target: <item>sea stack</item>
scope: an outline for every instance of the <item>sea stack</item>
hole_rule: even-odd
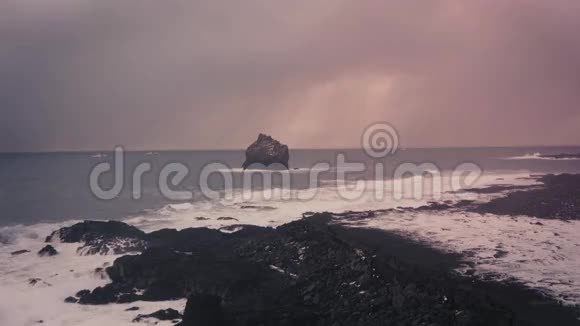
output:
[[[246,149],[246,159],[243,165],[243,169],[248,168],[251,164],[256,163],[262,164],[266,166],[276,163],[281,164],[288,169],[289,167],[288,160],[289,162],[289,151],[288,146],[281,143],[270,136],[260,133],[257,140]]]

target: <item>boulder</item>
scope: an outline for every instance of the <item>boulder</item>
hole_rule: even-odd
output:
[[[242,166],[244,170],[252,164],[257,163],[267,166],[276,163],[281,164],[288,169],[289,167],[289,151],[288,146],[281,143],[270,136],[263,134],[259,134],[258,139],[247,148],[245,155],[246,155],[246,159]]]
[[[45,247],[41,249],[38,253],[38,255],[42,257],[45,256],[54,256],[58,254],[58,252],[54,247],[50,245],[46,245]]]
[[[62,242],[67,243],[84,243],[77,251],[81,254],[87,255],[94,254],[110,254],[108,253],[120,254],[130,252],[142,251],[146,245],[144,238],[146,233],[134,227],[124,223],[116,221],[85,221],[68,227],[64,227],[54,232],[46,238],[46,242],[51,242],[57,238]]]
[[[54,232],[49,236],[47,237],[46,242],[51,242],[57,236],[62,242],[69,243],[88,241],[99,238],[125,237],[126,238],[140,238],[144,236],[144,232],[134,227],[118,221],[85,221],[68,227],[64,227]]]
[[[78,299],[74,297],[70,296],[66,298],[65,298],[64,302],[67,303],[77,303],[78,301]]]
[[[173,320],[181,319],[182,315],[176,310],[169,308],[170,309],[160,310],[150,314],[139,314],[135,319],[134,317],[133,322],[139,322],[143,320],[144,319],[150,318],[154,318],[162,321]]]

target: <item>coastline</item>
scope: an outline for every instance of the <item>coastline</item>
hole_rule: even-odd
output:
[[[525,286],[517,282],[503,281],[499,282],[491,280],[485,281],[463,276],[454,271],[464,262],[464,257],[458,254],[445,253],[428,246],[385,231],[373,229],[348,228],[340,226],[334,229],[342,238],[355,246],[366,248],[376,254],[379,260],[384,260],[393,256],[406,263],[416,267],[417,275],[409,275],[410,279],[426,277],[424,274],[441,273],[449,277],[447,281],[453,287],[466,288],[477,295],[489,297],[491,302],[505,307],[514,313],[515,318],[511,325],[580,325],[580,311],[579,307],[566,306],[538,291]]]
[[[105,286],[85,290],[71,301],[86,305],[126,303],[139,307],[140,302],[188,299],[182,325],[250,325],[257,322],[267,325],[300,323],[306,325],[327,324],[350,325],[362,322],[366,325],[382,325],[385,319],[405,325],[424,323],[452,325],[579,325],[579,309],[562,304],[534,290],[513,282],[482,281],[456,272],[456,268],[466,261],[461,255],[447,253],[389,232],[375,229],[353,228],[333,223],[336,219],[332,213],[317,213],[274,229],[243,225],[239,225],[239,231],[229,234],[202,228],[187,229],[179,231],[163,230],[144,235],[152,247],[139,254],[119,257],[106,271],[112,282]],[[63,241],[75,241],[79,235],[90,235],[94,226],[57,232]],[[118,222],[108,231],[126,233],[116,228],[123,224]],[[88,241],[84,246],[93,247],[102,244]],[[180,309],[168,303],[166,309]],[[203,311],[215,311],[210,316]]]
[[[127,324],[139,315],[152,313],[159,309],[170,308],[187,312],[186,298],[200,301],[185,288],[192,286],[188,278],[169,295],[162,289],[151,287],[150,280],[126,271],[142,269],[161,275],[186,261],[172,278],[191,272],[209,276],[194,286],[201,294],[226,300],[218,311],[224,316],[262,316],[272,324],[294,321],[290,319],[270,319],[306,311],[300,323],[362,321],[366,324],[379,324],[386,319],[405,324],[428,322],[454,325],[503,324],[514,325],[579,324],[577,307],[564,305],[556,299],[513,280],[501,281],[476,277],[469,270],[458,272],[463,266],[473,264],[463,252],[452,253],[394,232],[373,227],[361,222],[374,221],[391,214],[444,216],[458,211],[486,217],[487,212],[478,210],[486,203],[440,202],[422,206],[357,212],[329,213],[308,213],[301,219],[272,228],[237,224],[234,218],[229,227],[222,230],[199,228],[154,231],[146,233],[119,222],[111,229],[85,227],[73,237],[58,235],[62,239],[48,239],[59,250],[73,250],[94,262],[87,269],[99,266],[101,279],[81,295],[75,293],[86,288],[76,288],[67,292],[69,302],[78,301],[89,309],[105,307],[110,310],[122,310]],[[507,198],[528,198],[537,203],[539,196],[557,196],[558,200],[549,201],[556,207],[562,206],[561,200],[572,200],[574,196],[559,196],[577,191],[576,176],[544,177],[545,187],[565,187],[565,191],[554,192],[538,186],[481,188],[473,191],[494,195],[489,203]],[[261,276],[248,283],[259,292],[241,288],[234,300],[226,299],[231,279],[237,285],[246,283],[248,276]],[[297,265],[302,247],[318,248],[311,253],[312,262]],[[343,283],[353,283],[360,286],[336,296]],[[209,269],[197,273],[193,263],[205,262]],[[261,309],[246,304],[263,295]],[[502,215],[497,218],[511,220],[520,215],[517,204],[513,215]],[[247,269],[252,273],[232,274],[223,271],[243,271]],[[78,304],[66,303],[70,309],[79,309]],[[175,257],[161,264],[159,258]],[[157,265],[166,265],[167,270],[157,269]],[[139,311],[124,311],[139,306]],[[529,223],[521,216],[519,223]],[[320,284],[327,278],[331,284]],[[280,303],[271,298],[284,298]],[[337,298],[346,298],[346,305]],[[20,256],[10,258],[17,262]],[[268,307],[270,301],[278,303]],[[336,272],[335,278],[327,276]],[[130,267],[138,263],[138,269]],[[106,263],[115,259],[112,265]]]

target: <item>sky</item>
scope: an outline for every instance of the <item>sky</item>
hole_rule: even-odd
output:
[[[293,148],[335,148],[358,147],[365,127],[374,122],[385,121],[396,127],[402,147],[580,145],[580,2],[573,0],[402,0],[380,1],[327,0],[164,1],[154,0],[4,0],[0,4],[0,152],[111,149],[118,144],[130,149],[244,149],[260,132],[268,133]]]

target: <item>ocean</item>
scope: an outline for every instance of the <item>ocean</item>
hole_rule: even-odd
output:
[[[96,219],[122,219],[172,204],[187,203],[209,203],[200,191],[199,177],[203,167],[216,162],[231,168],[234,189],[241,189],[243,176],[240,168],[244,159],[244,151],[182,151],[126,152],[123,189],[114,200],[101,200],[90,190],[89,175],[94,166],[102,162],[114,163],[114,152],[101,152],[0,154],[0,226],[17,225],[28,225],[41,222],[57,222],[69,220]],[[447,148],[405,149],[384,158],[372,159],[361,149],[330,150],[292,150],[290,159],[291,169],[291,189],[311,189],[308,171],[317,163],[327,162],[331,167],[329,172],[321,173],[315,187],[332,186],[332,181],[336,179],[337,155],[344,154],[346,163],[361,162],[365,164],[365,170],[361,172],[348,172],[345,177],[349,180],[372,180],[376,178],[374,167],[376,163],[384,163],[383,179],[392,178],[395,168],[403,163],[432,163],[444,173],[452,170],[461,163],[470,162],[477,164],[485,174],[512,173],[580,173],[580,160],[541,159],[537,154],[578,153],[580,148],[568,147],[533,148]],[[189,173],[182,182],[172,188],[193,192],[192,200],[168,199],[159,191],[158,180],[161,169],[169,163],[178,162],[188,167]],[[151,171],[143,175],[141,199],[135,200],[132,195],[132,173],[137,165],[149,162],[152,166]],[[214,190],[223,190],[224,182],[217,174],[209,177],[209,187]],[[104,173],[101,183],[110,186],[114,177],[112,173]],[[252,189],[260,189],[263,185],[259,178],[254,178]],[[280,186],[279,178],[273,176],[273,186]]]
[[[35,253],[45,245],[44,238],[53,231],[83,220],[120,220],[149,232],[165,228],[209,227],[216,228],[240,224],[250,224],[273,227],[301,218],[304,212],[329,212],[359,211],[424,205],[433,200],[463,200],[465,194],[454,187],[467,188],[498,184],[532,185],[538,182],[530,175],[550,173],[580,173],[580,160],[547,158],[541,155],[565,153],[580,153],[580,147],[528,147],[524,148],[416,148],[400,149],[393,155],[371,159],[363,149],[325,150],[290,150],[290,171],[263,168],[253,169],[249,184],[245,178],[250,172],[241,170],[245,151],[179,151],[125,152],[120,191],[110,200],[101,199],[91,188],[91,171],[101,163],[115,164],[115,152],[36,153],[0,154],[0,293],[0,325],[34,325],[40,320],[49,325],[130,325],[134,313],[124,311],[129,305],[82,306],[64,303],[64,299],[82,289],[102,286],[108,282],[106,276],[95,272],[95,268],[108,266],[119,256],[111,255],[82,256],[76,251],[78,244],[57,243],[58,256],[41,258]],[[540,228],[536,218],[523,216],[515,217],[447,211],[425,213],[402,211],[358,222],[353,226],[387,230],[444,251],[463,254],[474,263],[463,268],[475,268],[474,277],[501,280],[513,280],[541,291],[566,304],[580,305],[580,225],[577,221],[543,220]],[[177,162],[188,168],[182,182],[167,185],[174,195],[168,196],[159,185],[177,173],[169,173],[169,178],[162,177],[164,168]],[[440,173],[443,185],[437,188],[436,177],[421,179],[397,174],[400,166],[421,167],[426,174]],[[142,310],[149,311],[169,307],[184,307],[185,299],[173,303],[138,302]],[[110,189],[115,183],[115,174],[108,171],[97,180],[101,189]],[[151,170],[143,174],[141,185],[135,186],[134,172],[144,163],[151,163]],[[364,169],[340,175],[339,171],[352,167],[356,162]],[[481,194],[473,200],[485,201],[498,194]],[[479,172],[474,179],[464,177],[475,169]],[[31,250],[23,255],[11,255],[16,250]],[[414,190],[424,186],[418,197]],[[498,249],[509,254],[496,255]],[[272,181],[272,187],[268,187],[268,175]],[[24,310],[27,314],[13,314]]]

